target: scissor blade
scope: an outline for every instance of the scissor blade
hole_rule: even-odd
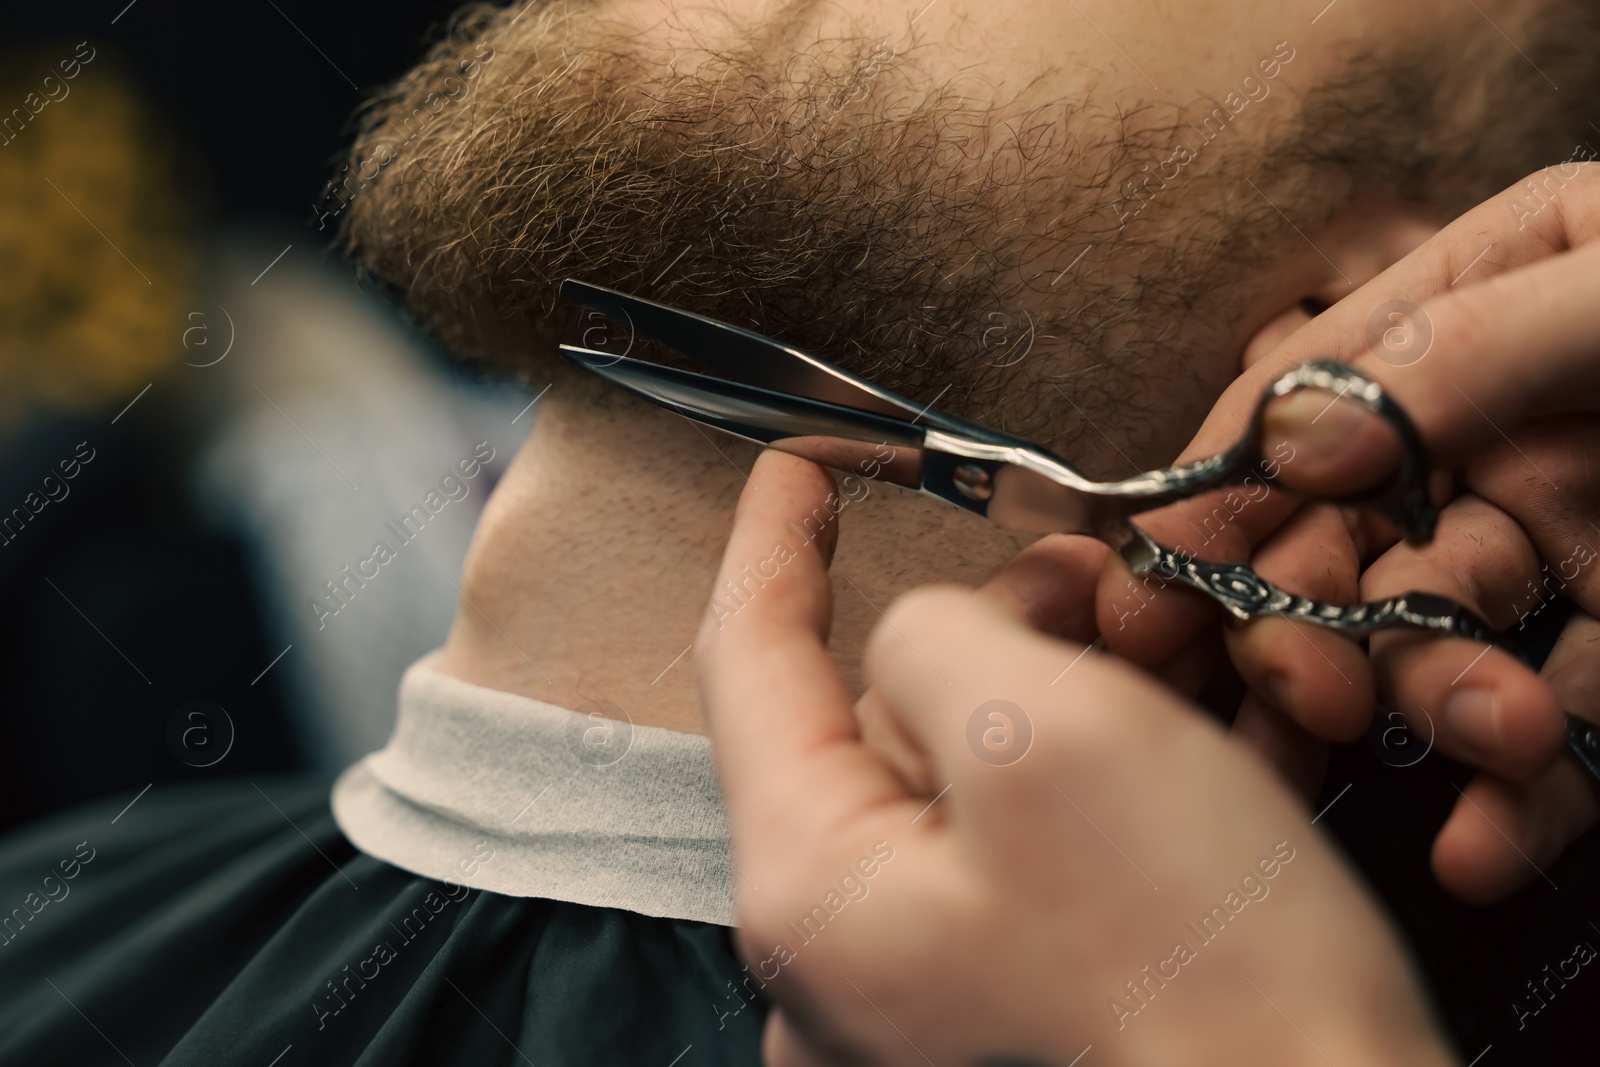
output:
[[[842,471],[923,492],[1007,526],[1039,533],[1093,533],[1108,504],[1051,478],[1013,448],[957,439],[937,430],[821,401],[808,399],[564,343],[559,346],[563,358],[625,391],[693,421]]]
[[[799,455],[836,469],[919,489],[925,431],[902,420],[654,364],[563,343],[560,348],[563,358],[629,393],[706,426]]]
[[[561,283],[561,294],[612,316],[621,315],[636,333],[652,337],[721,374],[773,392],[807,397],[848,408],[895,418],[915,418],[925,410],[907,399],[864,380],[825,361],[761,335],[710,318],[569,278]]]

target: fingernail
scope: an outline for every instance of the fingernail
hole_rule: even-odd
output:
[[[1490,756],[1498,752],[1503,746],[1501,722],[1501,701],[1495,689],[1467,688],[1456,691],[1448,698],[1444,710],[1445,726],[1468,748],[1480,756]]]
[[[1286,485],[1295,488],[1333,494],[1349,493],[1378,485],[1391,476],[1398,462],[1399,448],[1391,430],[1378,416],[1356,403],[1324,390],[1301,390],[1268,404],[1263,420],[1263,458],[1281,469]]]
[[[1291,695],[1291,689],[1288,677],[1280,672],[1272,672],[1266,676],[1263,683],[1272,704],[1279,710],[1286,710],[1290,707]]]

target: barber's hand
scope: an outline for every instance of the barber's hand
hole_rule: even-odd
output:
[[[1361,580],[1361,598],[1372,599],[1418,588],[1454,596],[1499,627],[1515,629],[1559,592],[1583,608],[1539,680],[1512,656],[1470,642],[1385,633],[1371,641],[1377,682],[1441,752],[1483,767],[1435,844],[1434,869],[1447,887],[1472,900],[1492,900],[1532,878],[1600,814],[1588,783],[1560,755],[1561,710],[1600,720],[1600,658],[1581,652],[1597,634],[1600,586],[1593,563],[1600,545],[1600,420],[1600,167],[1572,164],[1533,175],[1545,206],[1522,183],[1457,220],[1407,258],[1301,329],[1241,377],[1219,404],[1191,450],[1206,453],[1237,433],[1267,381],[1308,358],[1341,358],[1381,383],[1413,418],[1435,461],[1455,471],[1464,496],[1447,506],[1435,543],[1421,550],[1393,546]],[[1295,456],[1282,467],[1281,489],[1341,492],[1378,484],[1395,468],[1399,448],[1384,424],[1327,394],[1308,393],[1273,405],[1264,449]],[[1316,546],[1282,522],[1297,513],[1291,493],[1277,496],[1230,526],[1214,559],[1272,550],[1327,563],[1324,571],[1292,580],[1261,570],[1295,591],[1329,598],[1321,587],[1349,586],[1373,546],[1369,524],[1342,538],[1333,530]],[[1311,655],[1310,642],[1348,674],[1332,637],[1302,624],[1267,619],[1241,628],[1230,638],[1242,673],[1260,688],[1264,662],[1289,678],[1282,710],[1327,737],[1329,717],[1301,696],[1327,668]],[[1182,591],[1171,591],[1137,619],[1135,633],[1106,633],[1110,646],[1142,662],[1165,654],[1203,626],[1206,606]],[[1152,518],[1151,535],[1175,535],[1191,521],[1195,505],[1181,505]],[[1116,607],[1115,563],[1102,584],[1102,619]],[[1396,329],[1372,345],[1371,324],[1388,310]]]
[[[1181,700],[1128,665],[1035,632],[1018,615],[1079,627],[1081,610],[1040,603],[1037,583],[1000,583],[984,593],[948,588],[917,592],[892,605],[864,657],[874,696],[931,768],[930,787],[915,790],[861,739],[855,704],[825,649],[832,607],[827,569],[834,529],[803,544],[794,533],[833,487],[819,467],[770,452],[753,469],[724,561],[724,575],[777,570],[735,616],[706,617],[694,657],[729,813],[738,878],[739,949],[777,1008],[766,1039],[770,1064],[1073,1063],[1092,1044],[1092,1064],[1287,1063],[1439,1064],[1449,1062],[1391,930],[1276,777]],[[1065,606],[1086,597],[1101,554],[1081,539],[1054,538],[1039,552],[1055,555],[1053,587]]]

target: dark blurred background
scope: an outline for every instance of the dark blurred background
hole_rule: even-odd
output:
[[[525,389],[479,379],[451,365],[329,251],[310,206],[331,174],[359,102],[418,58],[454,5],[416,0],[252,0],[230,5],[184,0],[120,0],[13,8],[0,41],[0,311],[0,605],[0,828],[85,799],[173,779],[340,766],[385,740],[400,669],[442,639],[455,605],[451,586],[479,504],[530,422]],[[311,605],[340,606],[325,586],[481,439],[498,452],[489,476],[333,618]]]
[[[29,85],[36,79],[22,56],[34,55],[39,76],[82,40],[103,52],[178,139],[198,150],[204,174],[186,175],[182,197],[208,195],[222,219],[272,219],[302,227],[309,217],[309,206],[331,171],[348,118],[367,93],[404,72],[458,4],[420,0],[254,0],[225,4],[183,0],[97,1],[33,6],[6,13],[8,69]]]

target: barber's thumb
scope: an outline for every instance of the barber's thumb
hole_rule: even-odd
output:
[[[1397,475],[1403,449],[1393,428],[1380,416],[1356,402],[1323,390],[1303,389],[1269,403],[1263,418],[1262,457],[1280,468],[1279,481],[1290,491],[1326,496],[1340,496],[1380,490]]]

